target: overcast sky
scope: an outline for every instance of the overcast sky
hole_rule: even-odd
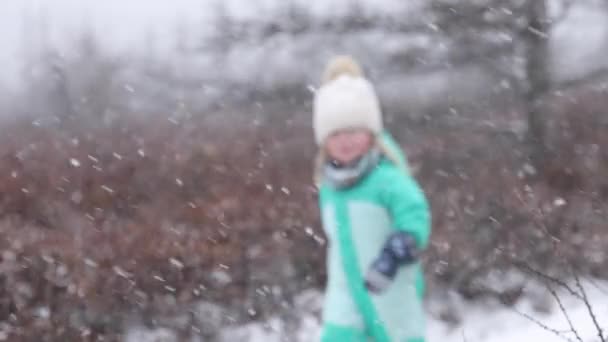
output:
[[[1,0],[0,6],[0,62],[5,70],[13,70],[22,50],[25,30],[36,32],[40,29],[40,20],[46,17],[48,30],[46,33],[53,44],[62,45],[67,41],[66,37],[75,36],[82,28],[87,26],[92,29],[107,43],[111,41],[113,48],[130,48],[142,44],[146,35],[153,34],[157,41],[163,41],[163,37],[169,37],[175,32],[178,22],[187,25],[200,24],[208,16],[210,0],[197,1],[193,0],[78,0]],[[7,75],[3,72],[2,78],[6,80]],[[13,72],[11,77],[16,77]]]
[[[4,70],[0,79],[0,83],[17,77],[18,61],[24,45],[24,31],[40,31],[40,21],[46,17],[45,40],[64,48],[70,36],[77,36],[83,27],[87,27],[95,32],[102,42],[115,50],[137,48],[149,42],[148,37],[153,37],[156,45],[170,44],[173,40],[174,34],[180,25],[193,35],[202,34],[210,28],[209,22],[213,15],[214,3],[220,1],[225,4],[230,15],[236,18],[272,18],[279,4],[284,5],[286,1],[276,0],[0,0],[0,62]],[[353,0],[296,0],[307,4],[314,13],[322,15],[338,13],[345,8],[344,4]],[[397,7],[415,7],[419,0],[365,0],[368,9],[390,13]]]
[[[92,29],[105,45],[117,51],[145,46],[152,38],[158,48],[172,44],[179,25],[195,40],[211,27],[210,23],[213,16],[213,4],[218,1],[227,4],[230,15],[237,18],[272,18],[278,4],[286,4],[281,0],[0,0],[0,64],[3,70],[0,76],[0,85],[18,80],[19,62],[22,58],[23,46],[32,43],[23,41],[37,36],[30,32],[40,32],[42,18],[46,18],[45,40],[63,49],[68,49],[69,37],[78,37],[84,27]],[[607,61],[604,48],[608,45],[608,20],[600,10],[573,10],[567,23],[555,31],[554,40],[555,51],[559,51],[556,69],[565,73],[578,73],[580,69],[599,60]],[[418,0],[364,0],[368,11],[377,11],[381,13],[395,13],[397,7],[407,6],[415,12]],[[344,3],[352,0],[295,0],[305,2],[316,15],[334,15],[345,8]]]

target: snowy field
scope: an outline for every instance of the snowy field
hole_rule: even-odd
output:
[[[455,328],[447,327],[445,323],[433,319],[429,325],[429,342],[512,342],[516,341],[527,342],[543,341],[541,342],[578,341],[562,311],[557,303],[553,302],[551,313],[545,314],[534,312],[532,300],[524,300],[512,308],[506,308],[497,304],[487,304],[482,305],[468,304],[461,304],[462,325]],[[574,329],[584,342],[598,341],[598,331],[595,326],[584,303],[576,298],[560,293],[561,299]],[[608,283],[588,282],[584,287],[588,293],[590,302],[602,328],[608,327]]]
[[[432,297],[428,302],[427,308],[429,312],[428,335],[428,342],[559,342],[568,341],[599,342],[598,330],[584,302],[562,291],[557,292],[568,317],[549,293],[540,294],[537,287],[535,293],[527,295],[513,307],[506,307],[494,301],[483,301],[469,304],[454,294]],[[320,329],[318,314],[322,301],[322,295],[316,292],[309,292],[301,295],[295,303],[300,316],[299,328],[286,327],[279,317],[263,323],[254,323],[244,326],[226,328],[221,338],[221,342],[311,342],[318,341]],[[603,328],[608,327],[608,282],[585,280],[582,284],[599,326]],[[164,329],[158,329],[153,331],[134,328],[126,337],[126,342],[171,342],[176,341],[172,332]],[[437,317],[448,308],[459,323],[447,323]],[[548,310],[545,314],[534,309],[540,303]]]

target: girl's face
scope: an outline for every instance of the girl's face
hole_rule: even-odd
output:
[[[358,159],[368,152],[372,147],[374,138],[372,134],[365,130],[346,130],[335,133],[326,140],[325,146],[326,152],[329,157],[343,164],[348,164]]]

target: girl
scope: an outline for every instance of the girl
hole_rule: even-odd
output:
[[[405,157],[388,133],[384,132],[381,111],[373,86],[364,77],[358,64],[349,57],[338,57],[329,63],[323,78],[323,84],[314,97],[314,128],[316,141],[320,148],[315,170],[316,180],[320,188],[320,203],[323,225],[329,241],[328,260],[328,281],[323,315],[324,325],[321,342],[424,342],[425,328],[422,301],[424,286],[422,271],[418,259],[421,251],[427,247],[430,231],[430,215],[426,199],[419,186],[408,172]]]

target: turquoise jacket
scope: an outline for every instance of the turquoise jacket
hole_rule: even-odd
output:
[[[328,281],[323,315],[324,325],[322,342],[417,342],[424,341],[425,323],[422,300],[424,289],[422,269],[419,263],[403,267],[399,272],[394,282],[386,292],[379,295],[371,294],[365,289],[363,276],[372,263],[379,255],[389,235],[396,230],[406,231],[415,238],[419,247],[423,249],[428,245],[430,232],[430,214],[426,198],[416,182],[407,170],[406,158],[388,133],[381,136],[385,144],[403,165],[398,165],[384,157],[376,168],[352,188],[337,190],[327,185],[322,185],[320,191],[320,203],[323,225],[329,241],[328,260]]]

